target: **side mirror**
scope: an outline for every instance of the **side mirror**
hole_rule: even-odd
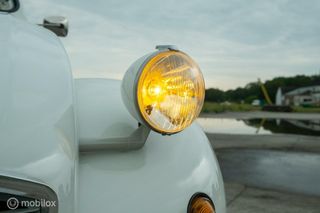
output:
[[[53,32],[58,36],[62,37],[66,37],[68,33],[68,22],[67,18],[60,16],[52,16],[44,18],[42,26],[47,29]]]

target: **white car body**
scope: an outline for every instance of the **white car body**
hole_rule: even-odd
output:
[[[197,192],[206,193],[214,203],[217,213],[225,213],[225,199],[223,182],[218,163],[205,134],[196,122],[180,133],[170,136],[165,136],[151,131],[144,146],[139,150],[93,152],[83,153],[79,152],[79,147],[83,143],[90,145],[90,141],[97,141],[105,138],[114,139],[127,137],[137,129],[138,123],[128,112],[121,99],[121,81],[102,79],[73,79],[68,55],[58,37],[48,30],[7,13],[0,13],[0,123],[0,178],[10,177],[18,181],[25,181],[43,185],[51,189],[57,196],[58,212],[64,213],[83,212],[100,212],[121,213],[125,212],[142,213],[186,213],[189,200]]]

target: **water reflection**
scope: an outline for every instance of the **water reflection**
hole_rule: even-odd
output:
[[[249,126],[253,126],[257,128],[263,128],[263,129],[271,131],[273,133],[290,134],[307,135],[311,135],[320,136],[320,121],[318,120],[293,120],[287,119],[289,120],[283,119],[284,120],[276,119],[251,119],[249,120],[244,120],[244,123],[248,125]]]
[[[234,119],[203,118],[199,118],[198,121],[203,128],[205,132],[212,133],[237,134],[264,134],[262,135],[271,134],[290,134],[307,135],[320,136],[320,120],[303,120],[281,119],[250,119],[246,120]]]

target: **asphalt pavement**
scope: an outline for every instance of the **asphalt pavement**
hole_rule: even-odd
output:
[[[307,196],[299,194],[288,193],[284,192],[280,192],[273,190],[267,190],[240,184],[227,182],[225,184],[227,200],[227,212],[230,213],[320,213],[320,206],[319,197]]]
[[[208,134],[207,135],[215,150],[221,169],[224,179],[226,192],[228,213],[298,213],[320,213],[320,137],[278,134],[272,135],[246,135],[224,134]],[[258,112],[256,113],[237,113],[207,114],[206,117],[225,118],[234,118],[241,119],[263,117],[267,118],[306,119],[316,119],[320,118],[320,114],[290,113],[272,113]]]
[[[233,149],[231,150],[221,150],[217,152],[217,155],[225,181],[230,182],[234,182],[249,186],[285,192],[296,194],[300,194],[314,196],[320,196],[320,155],[311,153],[297,152],[290,152],[270,150],[257,150],[243,149],[241,150]]]

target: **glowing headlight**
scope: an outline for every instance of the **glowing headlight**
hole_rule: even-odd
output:
[[[129,111],[136,119],[154,130],[163,134],[172,134],[181,131],[191,124],[195,120],[199,114],[203,105],[205,91],[203,77],[199,68],[195,62],[190,57],[184,53],[179,51],[167,49],[164,49],[145,56],[136,61],[129,69],[125,75],[122,85],[122,97]]]

